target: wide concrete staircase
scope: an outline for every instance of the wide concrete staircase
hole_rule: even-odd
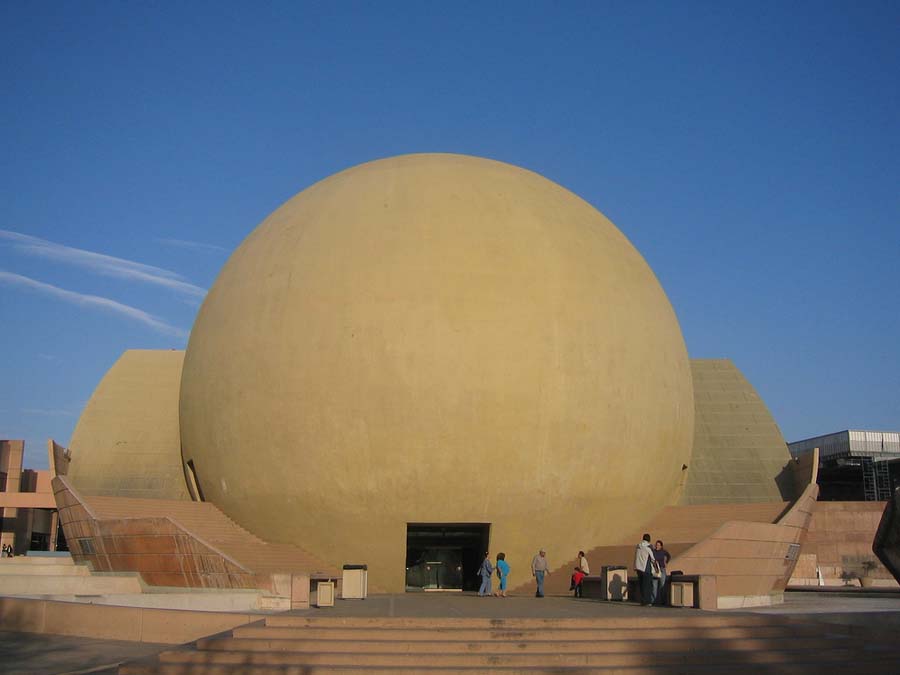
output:
[[[900,649],[892,635],[868,631],[864,639],[850,628],[768,616],[735,614],[725,615],[664,611],[660,617],[583,618],[579,619],[395,618],[315,618],[280,614],[223,635],[203,639],[184,648],[164,652],[150,661],[120,666],[119,675],[294,675],[425,672],[435,675],[497,673],[577,674],[618,672],[627,673],[846,673],[897,673]]]
[[[642,531],[634,533],[621,544],[595,547],[585,553],[593,575],[599,575],[601,566],[612,565],[632,567],[635,547],[645,531],[650,533],[654,541],[662,540],[673,559],[677,556],[711,535],[726,522],[734,521],[773,523],[788,509],[790,502],[765,502],[741,504],[715,504],[672,506],[662,509]],[[575,557],[553,570],[545,580],[545,594],[569,594],[570,575],[577,564]],[[534,594],[534,583],[530,578],[527,582],[511,590],[513,594]]]
[[[66,594],[76,596],[141,593],[142,587],[137,574],[129,573],[94,575],[86,565],[76,565],[70,556],[19,556],[11,558],[0,558],[0,595],[6,596]]]

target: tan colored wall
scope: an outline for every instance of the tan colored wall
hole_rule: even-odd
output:
[[[13,491],[12,476],[14,472],[21,472],[24,452],[24,440],[0,440],[0,472],[7,473],[10,481],[7,488],[8,491]],[[18,473],[16,473],[15,490],[18,490]]]
[[[259,615],[242,613],[206,612],[130,607],[120,607],[16,598],[0,598],[0,629],[10,631],[70,635],[99,639],[168,644],[181,644],[259,620]]]
[[[249,530],[269,540],[297,543],[333,563],[368,563],[371,585],[391,591],[403,590],[407,522],[491,522],[491,549],[504,551],[521,580],[538,545],[557,551],[577,550],[578,542],[616,540],[675,498],[691,453],[694,405],[687,354],[675,314],[653,272],[621,232],[591,205],[539,175],[498,162],[456,155],[411,155],[374,162],[344,171],[305,190],[266,219],[233,254],[205,300],[192,331],[185,361],[180,407],[184,459],[193,459],[204,495]],[[579,513],[578,528],[571,527],[571,513]]]
[[[886,502],[816,502],[807,537],[802,547],[803,564],[798,566],[790,583],[794,585],[815,585],[818,581],[815,568],[818,568],[825,586],[858,585],[863,578],[866,584],[877,580],[878,585],[896,586],[891,574],[878,560],[872,550],[873,540],[882,517]]]
[[[35,472],[36,478],[35,493],[52,494],[51,478],[52,478],[49,470],[36,470]]]
[[[680,504],[763,502],[794,499],[799,493],[795,489],[792,474],[785,470],[791,460],[786,444],[777,425],[757,392],[729,359],[691,359],[691,367],[694,387],[695,417],[693,452]]]
[[[181,459],[178,408],[179,385],[184,352],[172,350],[129,350],[123,354],[107,373],[96,389],[78,421],[70,443],[71,459],[67,473],[75,486],[87,494],[111,495],[171,499],[189,499]]]

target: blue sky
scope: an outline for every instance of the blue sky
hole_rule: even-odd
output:
[[[309,184],[362,161],[408,152],[458,152],[489,157],[529,168],[567,187],[599,208],[630,238],[657,274],[679,317],[691,357],[731,357],[763,396],[789,441],[850,427],[900,430],[900,2],[611,3],[535,2],[126,3],[122,2],[2,2],[0,16],[0,438],[26,438],[27,465],[46,467],[45,439],[67,443],[81,410],[108,367],[128,348],[183,348],[199,304],[229,254],[268,213]]]

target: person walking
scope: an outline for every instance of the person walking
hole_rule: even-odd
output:
[[[655,599],[655,603],[659,605],[664,605],[668,604],[666,600],[665,591],[667,580],[667,564],[671,558],[670,554],[664,548],[663,540],[656,540],[653,553],[655,559],[659,567],[659,577],[654,576],[653,582],[655,587],[653,593]]]
[[[500,580],[498,593],[496,593],[497,597],[507,597],[506,594],[508,579],[510,572],[510,566],[505,560],[505,553],[501,552],[497,554],[496,570]]]
[[[539,553],[533,558],[531,568],[536,581],[536,593],[535,597],[544,597],[544,576],[550,574],[549,567],[549,563],[546,557],[546,550],[540,549]]]
[[[634,569],[637,573],[639,581],[641,603],[643,607],[651,605],[653,601],[653,591],[652,587],[654,557],[652,548],[650,543],[651,539],[650,534],[645,533],[635,550]]]
[[[492,594],[492,577],[494,572],[494,568],[491,561],[489,552],[485,552],[485,556],[478,573],[482,578],[481,586],[478,593],[479,597],[484,597]]]

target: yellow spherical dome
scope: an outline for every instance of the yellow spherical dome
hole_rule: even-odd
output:
[[[266,539],[295,543],[334,563],[367,562],[371,583],[384,590],[402,590],[407,523],[490,523],[491,550],[502,550],[521,574],[540,545],[561,563],[574,551],[630,532],[675,496],[691,453],[694,397],[687,354],[674,312],[652,271],[622,233],[590,204],[535,173],[495,161],[459,155],[425,154],[396,157],[356,166],[311,186],[275,211],[235,251],[208,294],[192,331],[183,370],[180,409],[183,456],[193,462],[203,493],[239,523]]]

